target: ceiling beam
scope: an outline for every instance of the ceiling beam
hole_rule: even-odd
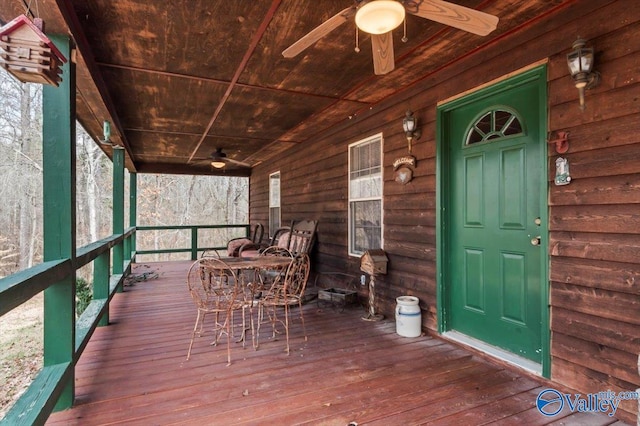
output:
[[[212,78],[172,72],[132,66],[106,63],[102,62],[97,62],[97,65],[107,68],[120,69],[129,71],[145,73],[170,77],[189,79],[191,80],[209,82],[224,85],[232,84],[231,82]],[[334,100],[334,101],[343,100],[343,98],[339,97],[299,91],[282,88],[275,88],[264,86],[259,86],[236,82],[234,87],[268,91],[276,93],[287,93],[296,95],[313,97],[321,99]]]
[[[189,161],[191,161],[206,138],[208,134],[237,83],[248,62],[272,19],[282,0],[273,0],[271,6],[257,31],[254,35],[246,52],[225,92],[212,117],[204,131],[200,139],[190,156]]]

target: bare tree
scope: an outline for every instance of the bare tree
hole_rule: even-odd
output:
[[[21,83],[0,70],[0,179],[6,184],[0,185],[0,255],[0,277],[28,267],[42,260],[42,86]],[[248,222],[248,178],[160,175],[140,175],[138,179],[138,224],[147,225],[237,224]],[[82,246],[110,235],[112,231],[112,164],[100,148],[78,124],[77,129],[77,245]],[[190,233],[183,231],[152,232],[142,233],[138,236],[139,245],[156,248],[187,247],[190,242]],[[215,245],[234,236],[226,232],[204,234],[200,244]],[[125,185],[125,219],[128,224],[128,185]]]
[[[111,164],[106,156],[82,128],[78,126],[77,137],[77,205],[78,229],[78,244],[83,245],[97,240],[111,234],[111,205],[110,200],[112,193],[112,182]]]
[[[41,199],[39,192],[42,186],[41,145],[41,99],[42,89],[40,85],[22,84],[2,72],[0,78],[0,88],[3,94],[0,110],[0,141],[3,162],[0,166],[0,176],[6,184],[3,189],[3,201],[0,205],[0,218],[3,231],[0,235],[9,241],[15,241],[19,252],[15,267],[22,269],[32,266],[40,255],[41,250],[36,241],[41,233]],[[0,246],[0,250],[5,248]]]

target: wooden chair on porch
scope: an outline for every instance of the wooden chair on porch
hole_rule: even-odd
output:
[[[310,254],[312,247],[315,242],[318,222],[313,220],[301,220],[297,221],[292,221],[291,226],[277,229],[274,233],[270,243],[265,245],[251,244],[246,244],[241,247],[238,255],[251,257],[256,256],[262,251],[269,247],[275,246],[285,248],[295,256],[302,254]]]
[[[264,227],[261,223],[257,223],[250,227],[249,237],[242,237],[234,238],[228,241],[226,253],[221,256],[217,250],[208,250],[202,253],[202,258],[212,257],[215,258],[220,258],[225,256],[230,257],[238,257],[241,247],[246,244],[251,244],[262,245],[262,241],[264,236]]]
[[[264,243],[259,243],[247,242],[240,247],[238,251],[238,256],[243,257],[253,257],[257,256],[262,252],[269,247],[276,247],[287,248],[290,232],[290,227],[282,227],[275,230],[273,235],[269,241]]]
[[[293,221],[291,225],[291,230],[288,244],[287,245],[287,249],[295,256],[304,254],[309,255],[315,241],[318,222],[313,220],[301,220],[299,221]]]
[[[258,245],[262,244],[264,233],[264,226],[260,223],[256,223],[251,229],[250,233],[249,238],[237,238],[229,240],[227,244],[227,255],[231,257],[238,257],[240,249],[244,244],[254,244]]]

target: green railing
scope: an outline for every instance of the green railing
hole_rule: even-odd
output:
[[[108,324],[108,305],[114,294],[121,289],[124,279],[129,272],[132,260],[135,256],[135,252],[127,249],[133,247],[133,239],[135,235],[135,228],[126,229],[124,234],[114,235],[77,249],[75,258],[45,262],[7,277],[0,279],[0,317],[51,286],[72,276],[76,270],[94,261],[93,290],[94,297],[90,304],[75,322],[75,342],[69,362],[44,366],[26,391],[7,413],[0,423],[11,425],[22,425],[43,424],[53,410],[60,395],[73,377],[73,369],[96,327]],[[111,273],[110,262],[112,248],[120,248],[124,253],[122,267],[123,273],[115,274]]]
[[[131,227],[122,234],[114,235],[77,249],[75,259],[66,259],[46,262],[4,278],[0,279],[0,317],[53,285],[71,277],[80,268],[93,262],[93,299],[83,313],[75,321],[75,343],[70,357],[71,361],[44,366],[26,391],[7,413],[0,423],[10,425],[22,425],[43,424],[54,409],[58,400],[64,389],[74,381],[74,367],[97,326],[108,325],[109,319],[109,304],[115,293],[121,291],[126,276],[130,274],[132,263],[138,254],[146,254],[180,252],[190,252],[193,259],[197,258],[198,251],[227,248],[226,246],[198,247],[198,231],[202,229],[216,229],[243,228],[248,236],[249,225],[197,225],[195,226],[149,226]],[[190,247],[155,250],[146,250],[136,251],[136,233],[142,231],[165,230],[181,230],[190,229],[191,237]],[[114,264],[121,258],[122,268]],[[121,269],[123,273],[112,273]],[[69,306],[76,306],[73,301]],[[114,265],[110,265],[113,257]]]
[[[215,229],[226,230],[239,228],[244,229],[244,236],[248,236],[250,231],[250,224],[239,224],[237,225],[187,225],[173,226],[169,225],[165,226],[137,226],[138,233],[146,231],[173,230],[190,230],[190,243],[189,247],[175,247],[159,249],[152,249],[141,247],[135,252],[139,255],[173,253],[184,253],[189,252],[192,260],[197,260],[199,252],[209,250],[226,250],[226,243],[231,237],[227,235],[215,239],[220,243],[207,246],[199,246],[199,230],[210,230]],[[141,238],[138,238],[138,247],[141,243]]]

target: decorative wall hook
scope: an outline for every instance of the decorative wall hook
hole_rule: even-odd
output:
[[[556,139],[551,139],[552,132],[547,141],[548,144],[555,144],[555,149],[557,153],[562,154],[566,153],[569,149],[569,145],[568,140],[569,132],[559,131],[556,135]]]

